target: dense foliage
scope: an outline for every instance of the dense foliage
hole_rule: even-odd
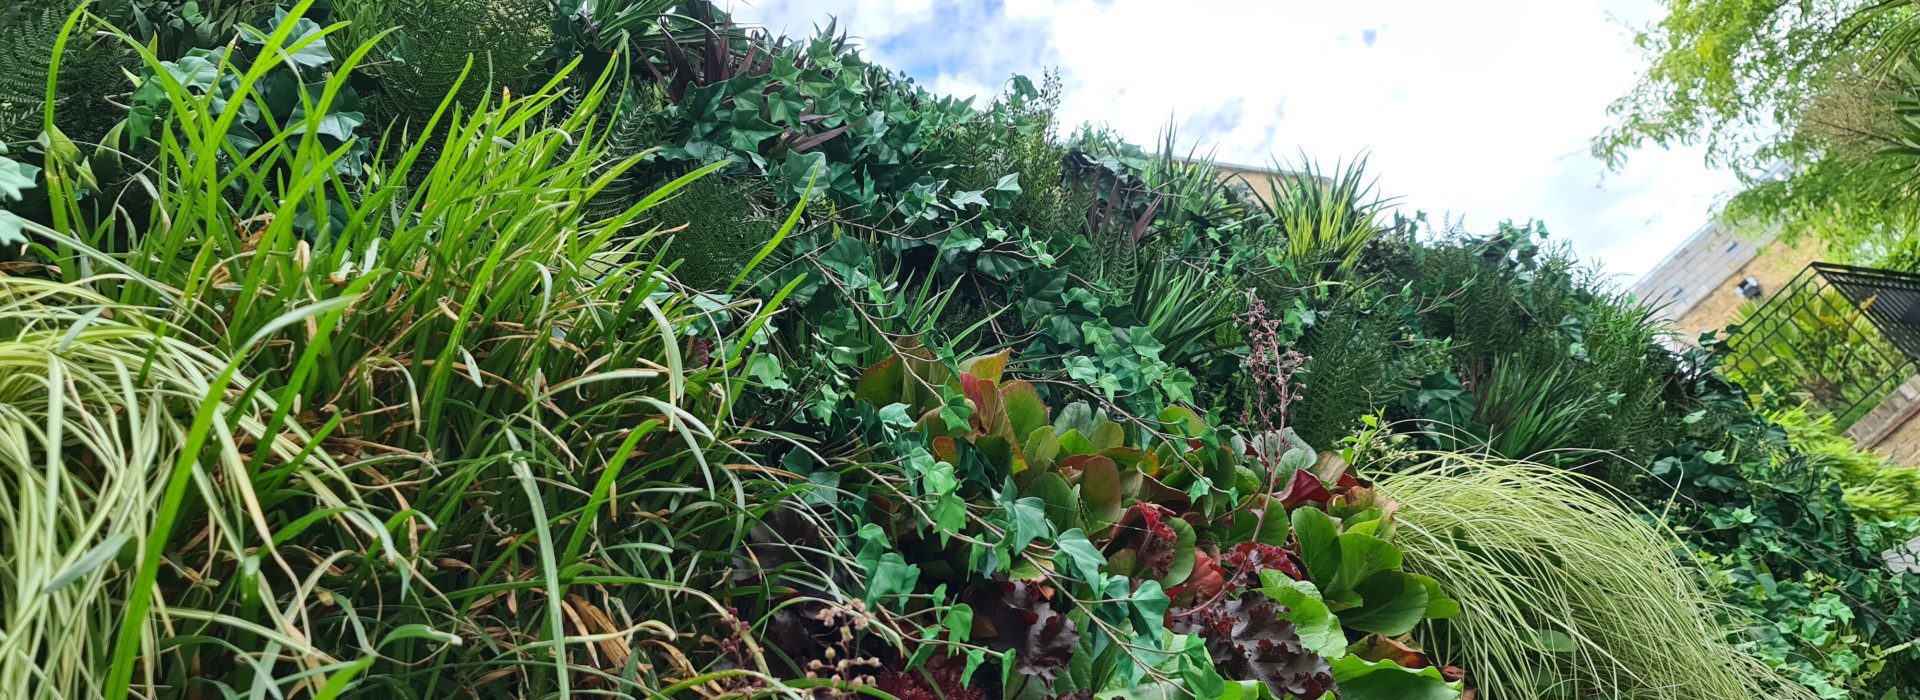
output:
[[[1154,153],[1093,127],[1061,133],[1058,80],[1015,78],[987,105],[936,95],[862,57],[833,27],[797,42],[736,26],[706,2],[455,0],[200,3],[37,0],[0,37],[45,78],[0,80],[0,101],[34,111],[0,132],[0,494],[0,685],[30,697],[296,697],[872,695],[900,698],[1789,698],[1916,689],[1914,582],[1870,565],[1877,548],[1915,533],[1911,474],[1859,454],[1804,414],[1763,415],[1710,371],[1710,358],[1675,356],[1648,311],[1600,286],[1534,223],[1477,235],[1391,214],[1359,163],[1291,166],[1262,184],[1230,179],[1164,140]]]
[[[1779,231],[1788,242],[1812,239],[1838,260],[1915,270],[1920,262],[1920,210],[1914,207],[1916,148],[1915,96],[1920,96],[1920,76],[1913,59],[1920,50],[1920,18],[1913,3],[1866,0],[1815,0],[1807,2],[1749,2],[1745,0],[1666,0],[1666,15],[1637,34],[1636,43],[1649,60],[1638,84],[1611,107],[1619,122],[1593,140],[1593,152],[1617,166],[1640,146],[1704,146],[1709,164],[1733,169],[1744,184],[1726,203],[1723,220],[1748,231]]]

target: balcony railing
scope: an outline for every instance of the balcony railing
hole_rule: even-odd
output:
[[[1905,382],[1914,377],[1920,355],[1920,275],[1826,263],[1814,262],[1762,302],[1745,309],[1722,343],[1727,354],[1720,365],[1726,376],[1751,390],[1784,392],[1804,397],[1833,416],[1842,430],[1869,413]]]

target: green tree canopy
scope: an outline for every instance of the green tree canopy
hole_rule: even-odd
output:
[[[1816,235],[1840,255],[1868,259],[1910,258],[1915,216],[1912,159],[1898,147],[1909,126],[1901,111],[1902,95],[1920,94],[1907,60],[1920,44],[1920,15],[1913,0],[1667,0],[1668,15],[1639,32],[1635,43],[1649,56],[1648,68],[1634,88],[1609,108],[1619,121],[1592,141],[1594,154],[1618,168],[1634,149],[1646,146],[1704,146],[1709,164],[1734,169],[1747,185],[1727,203],[1726,217],[1747,226],[1778,226],[1789,239]]]

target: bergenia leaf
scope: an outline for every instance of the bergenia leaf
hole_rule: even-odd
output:
[[[1332,496],[1319,479],[1306,469],[1293,471],[1291,478],[1280,495],[1280,499],[1284,506],[1290,510],[1308,504],[1327,504],[1332,500]]]

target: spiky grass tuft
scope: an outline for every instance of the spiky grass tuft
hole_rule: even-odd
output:
[[[1778,698],[1812,698],[1810,694],[1734,647],[1717,623],[1720,604],[1703,591],[1699,573],[1679,556],[1683,546],[1651,516],[1599,481],[1542,465],[1435,452],[1415,469],[1380,477],[1379,485],[1399,503],[1394,536],[1404,552],[1406,570],[1436,577],[1463,608],[1460,615],[1417,631],[1442,658],[1471,670],[1487,698],[1628,698],[1652,700]]]

